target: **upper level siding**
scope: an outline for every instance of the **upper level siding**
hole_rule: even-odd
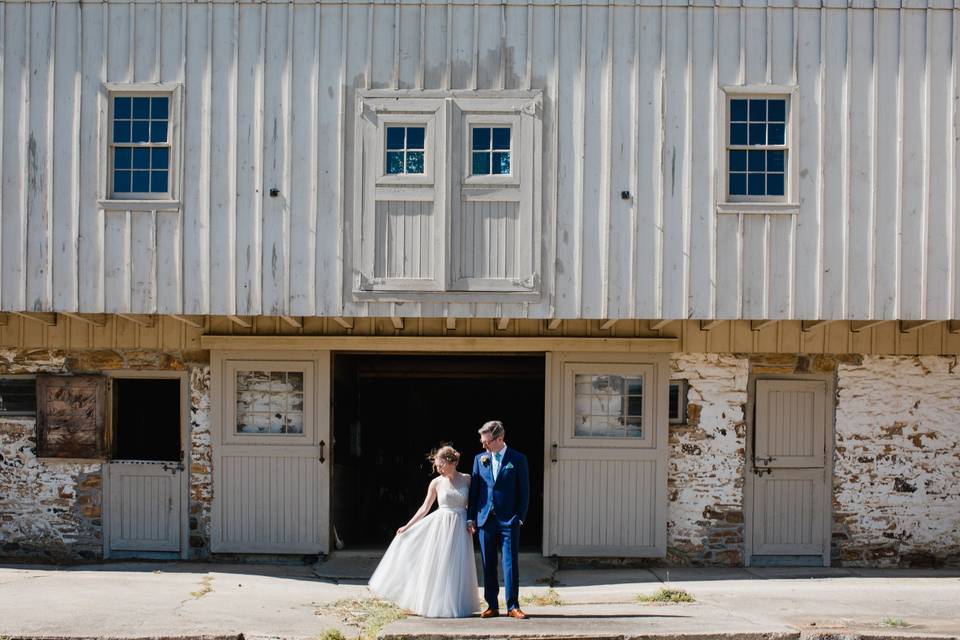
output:
[[[232,315],[572,318],[941,319],[960,318],[960,177],[960,0],[921,2],[775,2],[506,3],[218,2],[0,2],[0,208],[0,310]],[[359,302],[352,296],[353,166],[355,91],[365,89],[541,90],[542,94],[542,302]],[[721,85],[794,85],[798,213],[718,212]],[[103,210],[107,83],[176,82],[181,88],[179,207],[171,210]]]

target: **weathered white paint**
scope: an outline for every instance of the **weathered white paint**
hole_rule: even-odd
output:
[[[50,2],[0,4],[0,134],[4,143],[0,168],[0,307],[5,310],[253,315],[654,318],[946,319],[960,315],[957,158],[960,145],[960,2],[945,0],[848,4],[830,0],[693,3],[665,0],[616,3],[389,3],[349,2],[86,3]],[[543,92],[539,244],[540,298],[518,301],[505,293],[468,296],[465,300],[412,294],[360,300],[353,294],[355,169],[354,132],[356,91],[366,89],[537,91]],[[104,209],[107,82],[164,82],[183,87],[176,204]],[[796,86],[791,161],[798,166],[791,208],[722,207],[722,87],[751,84]],[[490,252],[511,240],[501,227],[481,233]],[[506,273],[510,265],[501,259],[493,273]]]
[[[864,356],[860,364],[841,364],[837,373],[836,454],[833,489],[835,555],[846,565],[895,566],[913,561],[927,565],[954,553],[960,541],[960,470],[957,453],[960,448],[960,429],[956,420],[960,412],[960,370],[955,357],[892,357]]]

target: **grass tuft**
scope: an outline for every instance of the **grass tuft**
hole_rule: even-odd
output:
[[[361,640],[374,640],[382,628],[393,622],[405,619],[409,613],[389,602],[375,598],[349,599],[340,600],[316,609],[317,615],[331,615],[336,616],[346,624],[358,628]],[[324,640],[339,640],[336,636]]]
[[[544,594],[531,594],[525,595],[520,598],[520,603],[524,605],[541,606],[561,606],[564,604],[556,590],[551,587]]]
[[[696,601],[686,590],[667,587],[661,587],[653,594],[641,594],[636,597],[637,601],[643,603],[691,603]]]
[[[213,579],[212,576],[207,576],[201,579],[201,588],[196,591],[192,591],[190,595],[194,598],[198,599],[209,593],[213,591],[212,582]]]
[[[318,638],[318,640],[347,640],[343,633],[336,629],[327,629],[322,632]]]
[[[911,626],[904,620],[899,618],[888,617],[884,619],[880,622],[880,626],[902,628]]]

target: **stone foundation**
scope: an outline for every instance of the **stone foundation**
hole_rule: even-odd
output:
[[[686,424],[670,426],[669,449],[667,529],[668,563],[674,565],[720,565],[737,566],[743,564],[743,470],[746,441],[745,407],[747,400],[748,360],[730,355],[677,354],[672,361],[672,380],[688,380]]]
[[[41,459],[36,456],[36,422],[34,417],[0,417],[0,557],[55,562],[87,561],[103,558],[102,513],[102,462]],[[209,430],[209,372],[207,352],[167,352],[143,350],[22,350],[0,349],[0,374],[60,374],[99,373],[105,369],[189,370],[191,398],[191,459],[190,500],[192,557],[206,557],[209,545],[211,482],[211,460]]]
[[[836,432],[833,489],[833,564],[849,566],[960,566],[960,371],[955,357],[696,354],[674,354],[671,377],[688,381],[687,422],[670,426],[668,448],[667,559],[653,562],[677,566],[739,566],[744,560],[744,516],[743,493],[747,436],[746,419],[749,374],[831,373],[837,375]],[[95,560],[102,557],[102,479],[100,462],[43,460],[36,458],[34,418],[0,418],[0,556],[45,561]],[[210,411],[210,371],[206,352],[166,352],[143,350],[0,350],[0,374],[99,372],[104,369],[135,368],[188,371],[190,399],[189,557],[196,559],[209,557],[212,487],[212,463]]]
[[[839,365],[835,461],[833,488],[833,558],[836,565],[864,567],[899,567],[960,566],[960,372],[956,357],[899,357],[865,356],[860,364]]]

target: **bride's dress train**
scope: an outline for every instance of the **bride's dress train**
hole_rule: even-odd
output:
[[[480,603],[472,537],[466,529],[466,513],[469,485],[466,481],[458,489],[446,477],[441,477],[437,487],[438,509],[427,515],[405,532],[395,537],[369,582],[371,591],[423,617],[468,617],[479,609]]]

